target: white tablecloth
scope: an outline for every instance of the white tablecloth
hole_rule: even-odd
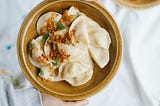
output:
[[[103,4],[110,12],[114,17],[118,24],[122,33],[123,41],[123,56],[121,64],[118,71],[116,75],[108,86],[101,92],[94,96],[89,98],[90,104],[87,106],[160,106],[160,5],[155,7],[143,10],[133,10],[122,7],[117,5],[111,0],[105,0]],[[30,86],[30,83],[27,82],[19,66],[17,57],[16,52],[16,41],[18,33],[20,26],[28,12],[36,5],[43,0],[24,0],[26,1],[18,0],[1,0],[0,5],[1,9],[0,10],[0,77],[12,81],[16,88],[25,88]]]

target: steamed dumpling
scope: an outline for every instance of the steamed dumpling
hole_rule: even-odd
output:
[[[111,41],[109,34],[107,31],[100,27],[90,27],[88,30],[90,41],[91,45],[97,46],[100,47],[107,49],[109,48]]]
[[[53,36],[57,36],[62,35],[63,36],[69,31],[69,27],[64,21],[62,22],[65,27],[64,29],[60,29],[56,31],[55,31]],[[74,18],[75,19],[79,14],[80,13],[78,9],[73,6],[71,7],[70,8],[67,12],[68,14],[66,15],[70,16],[73,16]],[[61,20],[59,19],[63,19],[63,18],[61,14],[54,12],[54,15],[56,13],[57,17],[54,18],[54,22],[57,22]],[[50,12],[49,11],[49,13],[50,13]]]
[[[73,86],[78,86],[82,85],[86,83],[92,78],[93,72],[93,67],[90,68],[90,69],[83,73],[78,75],[78,76],[71,78],[66,79],[67,83],[68,82]]]
[[[53,80],[53,81],[66,80],[70,79],[71,78],[79,78],[78,76],[83,74],[87,72],[89,69],[89,71],[93,71],[93,63],[89,55],[88,50],[89,49],[81,49],[71,45],[67,45],[59,43],[58,45],[58,49],[61,54],[61,52],[62,50],[65,54],[70,55],[69,58],[62,63],[61,63],[59,67],[58,72],[59,73],[57,77],[53,76],[51,77],[46,74],[44,78],[49,78]],[[93,76],[91,75],[89,76],[87,73],[87,76],[85,75],[87,78],[83,82],[86,82],[89,78],[87,77]],[[50,50],[50,48],[47,49]],[[48,69],[44,70],[47,71],[47,70]],[[81,83],[82,83],[82,82],[78,81]],[[80,54],[82,55],[79,55]],[[77,83],[78,85],[78,82]]]
[[[48,67],[50,64],[49,60],[48,62],[45,58],[43,58],[42,54],[44,54],[42,47],[43,49],[42,44],[42,42],[43,36],[39,36],[38,38],[34,39],[31,41],[32,48],[31,55],[30,53],[29,58],[32,64],[37,67],[40,68],[44,67]]]
[[[101,47],[93,46],[91,45],[89,49],[90,51],[91,56],[92,58],[99,67],[101,68],[105,67],[105,66],[109,61],[109,50]]]
[[[100,68],[104,68],[105,66],[109,61],[109,47],[111,43],[111,40],[109,34],[106,30],[102,28],[94,21],[86,17],[85,16],[85,20],[87,24],[88,34],[90,42],[90,46],[89,50],[92,58],[95,62]]]
[[[69,76],[70,77],[63,77],[63,73],[64,69],[62,68],[65,68],[67,66],[66,63],[64,63],[60,66],[62,67],[59,67],[59,70],[58,74],[59,72],[58,76],[50,76],[50,71],[47,69],[42,69],[44,74],[43,75],[42,77],[46,79],[49,79],[53,81],[60,81],[64,80],[71,84],[73,86],[79,86],[86,83],[87,82],[92,78],[93,72],[93,64],[92,62],[91,66],[87,71],[79,73],[77,71],[73,77]]]
[[[89,47],[90,44],[89,39],[87,28],[86,21],[85,23],[84,16],[80,16],[74,20],[70,27],[69,32],[70,33],[73,31],[75,31],[74,40],[73,38],[74,41],[74,45],[75,43],[78,47],[82,48]]]
[[[41,68],[41,71],[43,71],[43,76],[40,76],[45,79],[50,79],[52,81],[62,81],[63,79],[61,75],[61,70],[58,71],[58,75],[52,75],[53,72],[56,71],[55,69],[51,68]]]
[[[92,67],[92,60],[91,60],[87,49],[83,50],[79,48],[69,45],[59,44],[58,47],[60,52],[63,49],[65,53],[70,55],[69,59],[66,61],[64,65],[63,65],[59,67],[64,67],[60,69],[63,69],[62,74],[63,78],[66,79],[64,78],[69,78],[78,76],[78,75],[83,73],[87,71],[88,69]]]
[[[63,50],[66,54],[70,55],[69,60],[67,61],[72,62],[80,61],[83,65],[83,62],[85,64],[89,64],[90,62],[90,58],[88,53],[88,49],[87,48],[85,49],[78,48],[75,46],[62,44],[58,44],[58,47],[59,51],[62,51],[63,48]]]
[[[62,73],[61,74],[63,79],[66,79],[76,77],[83,73],[85,73],[87,70],[88,72],[88,70],[91,66],[90,67],[86,67],[85,65],[78,62],[65,62],[67,63],[63,63],[60,67],[59,71],[62,70]]]
[[[49,18],[53,18],[53,22],[57,22],[61,19],[62,15],[56,12],[48,12],[44,14],[38,19],[37,24],[37,32],[40,36],[41,34],[41,28],[44,28],[42,27],[47,26],[47,21]],[[47,34],[47,31],[46,32]]]
[[[93,63],[89,55],[88,50],[89,49],[81,49],[74,46],[68,45],[58,44],[60,45],[58,45],[60,52],[62,48],[65,52],[65,53],[70,54],[69,60],[65,62],[65,63],[61,65],[59,69],[62,73],[62,78],[67,81],[73,86],[77,86],[85,83],[89,80],[90,80],[91,77],[93,73]]]

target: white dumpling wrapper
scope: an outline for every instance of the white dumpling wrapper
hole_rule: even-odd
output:
[[[84,16],[80,16],[74,20],[70,27],[69,32],[70,34],[72,30],[75,30],[75,36],[73,36],[73,39],[74,45],[75,43],[78,47],[83,48],[89,47],[90,44],[88,34],[87,27],[86,23],[84,19]],[[80,42],[76,44],[76,42],[78,41]]]
[[[86,48],[82,49],[75,46],[62,44],[60,44],[62,43],[58,44],[58,48],[61,53],[62,49],[66,52],[65,53],[70,55],[69,60],[69,62],[77,62],[78,61],[82,63],[83,64],[84,63],[85,64],[89,64],[90,62],[90,57],[88,53],[88,49],[87,48],[85,49]],[[83,59],[84,57],[84,61]]]
[[[100,68],[104,68],[107,64],[109,61],[109,47],[111,43],[111,40],[108,32],[104,29],[99,26],[98,23],[97,23],[91,19],[86,16],[85,17],[85,21],[87,24],[88,34],[90,42],[90,45],[89,50],[92,58],[95,62]]]
[[[47,20],[50,18],[52,18],[54,17],[53,23],[54,22],[57,22],[61,19],[62,15],[56,12],[48,12],[44,14],[38,19],[37,24],[37,28],[36,26],[37,30],[37,32],[40,36],[40,32],[42,27],[47,26]],[[54,15],[55,13],[56,15],[56,16],[55,18]]]
[[[110,45],[111,41],[109,34],[106,30],[100,27],[91,27],[88,29],[89,37],[91,45],[93,45],[104,48],[108,49]]]
[[[50,76],[51,72],[48,70],[52,70],[49,68],[41,68],[41,71],[43,71],[44,75],[41,77],[47,79],[51,79],[53,81],[62,81],[63,80],[61,76],[61,69],[60,71],[59,69],[58,76]]]
[[[108,63],[110,58],[109,55],[109,50],[101,47],[93,46],[91,44],[89,51],[90,49],[90,53],[92,58],[95,62],[100,68],[104,68],[107,63]]]
[[[47,43],[49,39],[50,38],[48,38],[45,43],[44,48],[44,52],[46,56],[47,54],[47,57],[50,53],[51,49],[48,43]]]
[[[60,52],[63,49],[65,52],[66,53],[70,55],[69,59],[70,60],[66,61],[66,64],[62,66],[59,66],[64,68],[60,68],[63,69],[62,73],[63,78],[68,78],[75,77],[85,72],[90,68],[91,68],[93,63],[92,62],[91,58],[90,57],[87,49],[83,50],[79,48],[69,45],[59,44],[58,47]]]
[[[82,85],[86,83],[92,78],[93,72],[93,67],[90,68],[90,69],[83,73],[78,75],[78,76],[72,78],[64,79],[71,84],[73,86],[78,86]]]
[[[39,36],[38,38],[32,40],[31,43],[33,47],[32,50],[31,54],[32,53],[31,55],[33,56],[31,56],[29,55],[30,62],[35,66],[39,68],[46,67],[48,67],[50,63],[48,62],[50,61],[46,61],[45,64],[39,63],[37,60],[37,59],[40,55],[41,57],[43,53],[44,53],[42,47],[41,46],[41,42],[43,38],[43,36]]]
[[[88,66],[86,67],[87,66],[78,62],[69,62],[63,66],[62,78],[63,77],[65,79],[74,77],[78,76],[83,73],[87,71],[89,68]]]

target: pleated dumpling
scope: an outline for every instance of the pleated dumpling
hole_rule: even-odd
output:
[[[93,67],[93,63],[90,57],[87,49],[81,49],[74,46],[69,45],[59,44],[58,47],[60,52],[63,48],[63,51],[66,51],[64,52],[70,55],[70,56],[68,60],[63,63],[63,65],[61,65],[59,69],[62,73],[62,78],[67,81],[74,86],[79,85],[81,85],[83,83],[87,82],[90,78],[90,76],[92,76]],[[87,73],[85,76],[86,77],[83,81],[79,81],[81,80],[79,76],[83,74],[84,74]],[[74,79],[70,82],[73,82],[76,77],[77,79],[77,83],[74,85],[74,83],[70,83],[68,80]],[[87,72],[87,71],[91,71],[89,76]]]
[[[56,12],[48,12],[44,14],[38,19],[37,24],[37,28],[36,26],[37,30],[37,33],[40,35],[42,35],[42,32],[48,34],[46,33],[48,33],[46,29],[47,28],[43,28],[47,26],[48,19],[54,19],[52,21],[54,22],[52,23],[57,22],[61,19],[62,15]],[[44,31],[42,31],[42,30],[43,30]],[[45,35],[45,34],[44,33],[44,35]]]
[[[52,67],[48,68],[41,68],[41,72],[43,73],[40,77],[47,80],[54,81],[60,81],[64,80],[62,77],[62,73],[61,75],[62,71],[61,73],[62,70],[57,70]]]
[[[89,50],[92,58],[95,62],[100,68],[104,68],[105,66],[109,61],[109,47],[111,43],[111,40],[108,32],[104,29],[97,25],[97,23],[90,19],[85,18],[87,19],[86,22],[87,23],[91,23],[86,25],[89,25],[87,26],[89,39],[90,39],[90,46]]]
[[[86,23],[84,19],[84,16],[80,15],[82,16],[77,17],[73,22],[70,27],[69,32],[70,33],[74,33],[73,38],[73,40],[74,44],[81,48],[84,48],[89,47],[90,43],[89,44],[89,39],[88,34],[87,27]]]
[[[92,78],[93,72],[93,65],[90,69],[83,73],[78,75],[78,76],[71,78],[67,78],[66,81],[68,82],[73,86],[78,86],[82,85],[86,83]]]
[[[91,45],[89,49],[90,53],[92,58],[95,62],[100,68],[104,68],[105,66],[109,61],[109,50],[101,47]]]
[[[38,38],[32,40],[29,45],[30,47],[29,48],[31,49],[31,53],[29,55],[30,62],[35,66],[39,68],[45,67],[49,67],[50,63],[48,60],[45,60],[47,59],[42,56],[44,54],[43,50],[43,46],[42,42],[43,36],[39,36]]]
[[[87,29],[89,30],[88,31],[91,45],[92,45],[100,47],[107,49],[109,48],[111,41],[109,34],[106,30],[100,27],[91,27]]]
[[[88,50],[89,49],[83,49],[75,47],[76,46],[62,44],[58,44],[58,48],[61,53],[61,51],[65,52],[65,54],[69,55],[68,61],[67,59],[66,62],[74,63],[75,62],[79,63],[84,66],[82,71],[85,70],[85,71],[89,69],[87,68],[90,68],[90,66],[92,63],[92,61],[89,55]]]

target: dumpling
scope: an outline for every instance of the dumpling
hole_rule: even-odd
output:
[[[91,59],[90,58],[89,54],[88,53],[88,48],[84,49],[78,48],[76,46],[68,45],[63,44],[59,43],[58,46],[59,51],[61,52],[63,50],[66,54],[70,55],[69,60],[67,61],[72,62],[77,62],[78,61],[82,64],[90,64]]]
[[[92,27],[88,28],[88,31],[91,45],[93,45],[104,48],[108,49],[110,45],[111,41],[109,34],[107,31],[100,27]]]
[[[69,32],[70,33],[72,33],[73,30],[75,34],[73,37],[73,41],[75,45],[81,48],[84,48],[89,47],[90,44],[88,34],[87,27],[86,23],[84,19],[84,16],[80,16],[74,20],[70,27]]]
[[[82,85],[86,83],[92,78],[93,72],[93,62],[91,66],[87,71],[80,73],[76,72],[78,73],[74,73],[77,74],[73,77],[69,76],[70,77],[63,77],[63,71],[62,73],[63,69],[64,68],[66,67],[66,63],[64,63],[60,66],[62,67],[59,67],[58,76],[51,76],[51,73],[49,69],[40,69],[43,71],[43,75],[42,78],[47,79],[45,80],[50,79],[52,81],[60,81],[64,80],[71,84],[73,86],[78,86]]]
[[[38,38],[34,39],[31,41],[31,47],[32,45],[31,49],[32,47],[31,54],[29,56],[30,62],[35,66],[39,68],[46,67],[48,67],[50,64],[49,60],[48,62],[45,58],[44,59],[42,55],[43,53],[44,55],[42,42],[43,36],[39,36]]]
[[[65,61],[66,62],[62,65],[61,65],[59,69],[63,71],[61,71],[62,73],[62,78],[65,80],[72,78],[78,78],[76,77],[80,78],[78,76],[83,74],[87,72],[87,71],[91,71],[92,70],[93,72],[93,63],[90,57],[87,49],[84,50],[83,48],[83,50],[79,48],[69,45],[58,44],[60,45],[58,45],[60,52],[62,49],[66,52],[64,53],[70,54],[69,60]],[[88,80],[89,79],[88,77],[90,76],[87,76]],[[77,83],[80,82],[79,80]],[[92,72],[91,75],[92,77]],[[85,81],[87,81],[86,79]]]
[[[70,78],[64,79],[71,84],[73,86],[78,86],[82,85],[86,83],[92,78],[93,72],[93,67],[90,68],[90,69],[83,73],[78,75],[78,76],[71,78]]]
[[[95,62],[100,68],[104,68],[105,66],[109,61],[109,47],[111,43],[111,40],[109,34],[106,30],[102,28],[94,21],[88,18],[87,19],[87,15],[85,18],[85,22],[87,23],[88,34],[90,42],[90,45],[89,50],[92,58]]]
[[[67,15],[70,16],[74,16],[74,19],[78,16],[79,12],[78,8],[77,10],[73,5],[72,8],[71,6],[67,12]],[[69,30],[69,26],[64,22],[62,23],[66,26],[65,27],[63,30],[59,30],[54,33],[56,35],[65,35]],[[62,16],[61,18],[63,19]],[[58,21],[58,20],[57,19],[57,21]]]
[[[47,21],[49,18],[53,18],[53,22],[57,22],[61,19],[62,15],[56,12],[48,12],[44,14],[38,19],[37,24],[37,28],[36,26],[37,30],[37,32],[40,36],[41,34],[41,29],[45,26],[47,26]],[[47,34],[47,31],[46,32]]]
[[[69,58],[62,63],[61,64],[59,68],[59,71],[63,79],[74,77],[76,77],[76,76],[85,72],[90,68],[91,68],[92,63],[93,64],[91,59],[89,55],[88,49],[83,49],[83,50],[74,46],[70,45],[67,45],[59,43],[58,46],[58,50],[61,54],[61,51],[66,54],[69,55]],[[47,45],[44,49],[45,52],[46,50],[45,54],[46,52],[46,55],[48,55],[50,51],[50,49]],[[80,54],[82,55],[79,55]]]
[[[105,66],[109,61],[109,50],[101,47],[93,46],[91,45],[89,49],[90,53],[92,58],[99,67],[101,68],[105,67]]]
[[[78,62],[69,62],[67,63],[63,66],[63,69],[62,76],[64,79],[68,78],[75,77],[78,75],[76,74],[81,74],[85,72],[86,72],[89,67],[88,66],[86,67],[87,66]]]
[[[58,71],[54,69],[53,68],[53,67],[51,68],[41,68],[41,71],[43,71],[43,76],[40,77],[43,78],[47,80],[50,79],[50,81],[62,81],[63,79],[61,75],[61,71],[63,70],[59,70],[57,73],[57,75],[51,75],[56,72],[54,71]]]

